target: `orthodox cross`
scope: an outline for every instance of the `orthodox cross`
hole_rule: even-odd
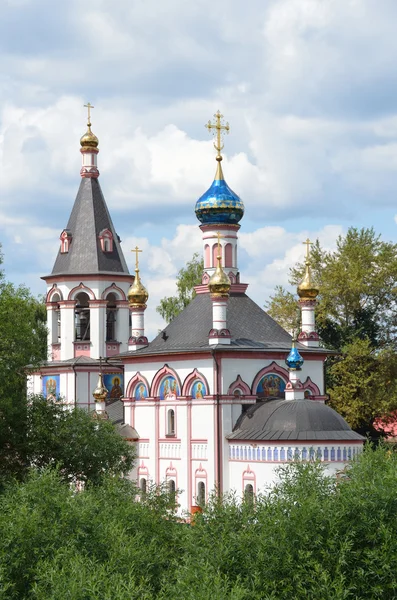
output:
[[[91,124],[90,117],[90,113],[91,115],[90,110],[95,107],[94,106],[93,107],[89,101],[86,105],[84,105],[88,110],[88,124]]]
[[[226,236],[222,236],[220,232],[218,230],[217,234],[218,244],[218,254],[217,259],[220,261],[222,257],[222,254],[220,240],[224,238]]]
[[[307,240],[302,244],[306,245],[306,262],[309,262],[310,260],[310,245],[314,244],[307,238]]]
[[[214,124],[209,120],[205,126],[209,131],[214,130],[213,135],[217,138],[214,142],[214,146],[217,151],[217,158],[222,158],[220,153],[224,146],[222,140],[223,132],[229,133],[230,128],[228,121],[224,126],[221,122],[221,119],[223,119],[223,115],[222,115],[219,110],[214,114],[215,120]]]
[[[137,245],[135,248],[131,250],[131,252],[135,252],[136,258],[136,262],[135,267],[137,271],[139,268],[139,264],[138,253],[143,251],[139,249]]]

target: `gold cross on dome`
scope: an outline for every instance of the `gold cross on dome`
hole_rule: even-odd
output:
[[[88,103],[84,105],[88,110],[88,124],[90,124],[90,117],[91,113],[90,110],[95,107],[94,106],[93,107],[89,101]]]
[[[310,245],[314,244],[312,243],[308,237],[305,242],[302,243],[305,245],[306,245],[306,261],[309,261],[310,257]]]
[[[136,256],[136,261],[135,265],[136,269],[139,269],[139,264],[138,253],[143,251],[139,249],[137,245],[135,248],[131,250],[131,252],[135,252]]]
[[[226,236],[222,236],[220,232],[218,230],[217,234],[218,244],[218,257],[216,257],[220,259],[222,258],[221,247],[220,240],[224,238]]]
[[[224,126],[221,122],[221,119],[223,119],[223,115],[222,115],[219,110],[214,114],[215,122],[213,123],[209,120],[205,126],[209,131],[214,130],[213,134],[216,139],[214,142],[214,146],[217,151],[217,157],[221,158],[220,152],[224,147],[222,138],[224,131],[227,135],[230,131],[230,127],[228,121]]]

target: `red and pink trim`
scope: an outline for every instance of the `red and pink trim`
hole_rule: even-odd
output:
[[[203,374],[196,369],[187,376],[183,384],[182,389],[181,395],[184,397],[191,396],[191,389],[193,385],[196,381],[201,381],[205,387],[208,394],[210,389],[207,380]]]
[[[289,380],[289,376],[288,371],[279,365],[274,361],[271,364],[261,370],[256,376],[253,382],[252,389],[252,394],[256,394],[256,391],[260,381],[262,378],[264,376],[271,373],[274,373],[281,377],[287,383]]]
[[[247,383],[243,381],[240,375],[238,375],[235,381],[229,386],[228,391],[228,395],[233,397],[238,390],[240,392],[242,396],[251,396],[251,390]]]
[[[171,376],[175,378],[177,382],[180,391],[182,388],[181,382],[177,373],[166,364],[165,363],[164,367],[157,372],[153,379],[151,389],[151,397],[159,397],[160,386],[163,379],[167,376]]]

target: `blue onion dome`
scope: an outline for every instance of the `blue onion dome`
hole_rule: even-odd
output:
[[[200,197],[196,203],[195,210],[198,220],[203,224],[238,224],[244,214],[244,206],[243,202],[231,189],[227,184],[224,178],[220,162],[223,157],[217,157],[218,163],[217,171],[213,182],[210,188]]]
[[[287,366],[291,370],[300,370],[304,362],[304,360],[295,346],[295,340],[293,340],[292,345],[290,352],[285,361]]]

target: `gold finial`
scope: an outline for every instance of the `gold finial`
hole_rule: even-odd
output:
[[[99,373],[98,382],[96,387],[93,393],[93,396],[97,402],[103,402],[105,401],[107,397],[108,391],[104,384],[103,380],[102,367],[102,357],[100,357]]]
[[[94,108],[94,106],[89,102],[83,106],[88,109],[88,118],[87,125],[90,126],[91,126],[91,111],[90,113],[91,108]]]
[[[214,114],[215,120],[214,124],[209,120],[205,126],[209,131],[214,130],[213,133],[214,137],[216,138],[214,142],[214,146],[217,152],[216,160],[220,162],[222,159],[221,151],[224,147],[223,140],[223,132],[229,133],[230,127],[228,121],[224,126],[221,122],[221,119],[223,119],[223,115],[222,115],[219,110]]]
[[[83,148],[97,148],[99,142],[97,137],[91,130],[91,114],[90,110],[95,107],[93,107],[90,102],[84,105],[88,110],[88,114],[87,131],[80,139],[80,143]]]
[[[313,243],[308,239],[302,243],[306,245],[305,270],[305,274],[302,281],[297,288],[297,292],[299,296],[302,300],[314,300],[317,296],[319,292],[319,289],[314,282],[312,278],[311,268],[310,253],[310,247]]]
[[[130,287],[128,293],[128,301],[130,307],[146,307],[146,303],[149,297],[148,293],[146,289],[141,282],[139,272],[139,261],[138,256],[141,251],[137,246],[130,251],[135,253],[136,257],[135,268],[135,278],[133,283]]]
[[[231,285],[230,280],[228,276],[224,271],[221,262],[222,256],[220,240],[223,237],[218,230],[217,234],[218,242],[218,247],[217,264],[216,269],[210,279],[209,284],[209,289],[212,296],[221,297],[228,297]]]

